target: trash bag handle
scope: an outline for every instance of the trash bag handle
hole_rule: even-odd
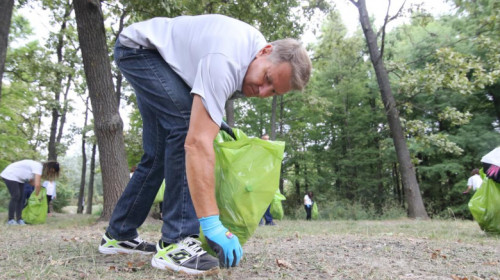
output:
[[[235,135],[232,129],[228,124],[223,121],[221,123],[220,130],[224,131],[225,132],[231,136],[234,140],[237,140]]]

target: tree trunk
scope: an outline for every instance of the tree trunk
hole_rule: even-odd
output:
[[[300,187],[299,176],[300,168],[299,164],[296,162],[294,163],[295,175],[295,192],[298,198],[301,194]]]
[[[86,129],[88,117],[88,111],[89,113],[88,106],[88,99],[87,97],[86,104],[86,108],[85,112],[84,123],[82,133],[82,141],[81,145],[82,153],[82,162],[81,179],[80,183],[78,199],[77,206],[77,211],[78,215],[83,213],[84,199],[84,193],[86,178],[87,161],[86,150]]]
[[[225,105],[226,117],[226,123],[231,127],[233,127],[235,123],[234,116],[234,100],[227,100]]]
[[[277,128],[276,128],[277,104],[277,97],[275,94],[272,99],[272,105],[271,123],[271,127],[270,136],[270,140],[276,140],[276,132]]]
[[[92,147],[92,153],[90,165],[90,172],[88,189],[87,204],[86,214],[92,214],[93,201],[94,185],[95,169],[96,149],[96,144],[94,143]]]
[[[500,83],[496,83],[487,87],[486,86],[487,92],[491,97],[493,101],[494,106],[497,118],[497,119],[500,123]]]
[[[57,135],[56,138],[56,145],[59,145],[61,142],[64,130],[64,126],[66,121],[66,117],[68,110],[68,95],[70,91],[72,80],[72,76],[71,74],[67,76],[68,81],[66,85],[66,89],[65,92],[63,96],[63,104],[61,113],[61,117]]]
[[[0,19],[0,100],[1,102],[2,82],[3,76],[6,58],[8,43],[8,37],[10,29],[12,15],[14,3],[14,0],[1,0],[0,3]]]
[[[79,38],[87,83],[94,116],[94,127],[98,148],[102,173],[103,193],[104,204],[101,219],[108,220],[124,188],[129,180],[129,175],[125,150],[123,132],[123,123],[119,114],[117,100],[113,84],[104,24],[100,1],[96,0],[75,0],[74,4]]]
[[[280,107],[279,116],[279,133],[280,137],[282,137],[284,132],[283,133],[284,125],[284,108],[283,95],[282,95],[280,96],[279,97],[279,103]],[[284,169],[285,165],[284,165],[283,161],[281,162],[280,177],[279,188],[281,193],[284,194]]]
[[[392,173],[394,184],[394,194],[396,198],[397,196],[397,200],[400,206],[404,207],[403,195],[402,194],[402,189],[400,185],[400,178],[397,166],[397,163],[393,163],[392,169]]]
[[[116,77],[116,92],[117,104],[119,107],[121,99],[122,91],[121,92],[123,81],[123,76],[121,72],[122,71],[117,70]],[[119,35],[122,31],[124,27],[124,24],[125,18],[128,14],[128,11],[125,9],[120,16],[119,25],[118,29],[114,35],[115,35],[115,41],[117,40]]]
[[[425,209],[420,192],[414,169],[399,118],[399,113],[395,105],[395,101],[391,91],[388,74],[383,61],[382,55],[377,44],[377,37],[372,29],[366,6],[365,0],[356,1],[350,0],[357,8],[359,12],[359,18],[367,43],[372,63],[374,67],[383,102],[396,151],[403,183],[405,190],[405,197],[408,204],[408,216],[411,218],[418,218],[429,219]]]
[[[60,70],[56,70],[56,80],[53,88],[54,94],[54,103],[51,105],[52,117],[48,147],[48,160],[57,160],[57,147],[60,142],[56,140],[61,138],[58,135],[58,131],[59,119],[67,114],[62,110],[67,109],[67,105],[61,105],[60,97],[63,86],[63,74]],[[56,51],[58,64],[62,64],[64,60],[65,35],[67,28],[67,23],[73,8],[69,3],[65,5],[65,12],[62,18],[61,26],[57,38],[57,42]],[[65,98],[67,98],[67,94],[69,90],[72,79],[72,75],[68,75],[68,83],[66,86]],[[62,132],[65,123],[61,123],[60,131]]]

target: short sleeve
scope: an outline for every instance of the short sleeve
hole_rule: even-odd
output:
[[[225,112],[225,103],[234,92],[238,90],[238,85],[242,84],[239,78],[239,69],[225,56],[221,54],[210,54],[199,61],[198,67],[191,94],[197,94],[202,98],[204,106],[214,122],[220,126]]]
[[[43,167],[43,165],[41,163],[34,161],[32,163],[32,172],[33,174],[42,175]]]

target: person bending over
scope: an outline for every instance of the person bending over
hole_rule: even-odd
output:
[[[214,172],[215,158],[213,143],[222,122],[225,104],[228,99],[238,97],[268,97],[284,94],[292,90],[302,90],[309,80],[311,69],[311,62],[304,47],[295,39],[284,39],[268,43],[258,30],[246,23],[223,15],[200,15],[171,18],[155,18],[133,24],[123,30],[115,46],[114,58],[118,67],[134,89],[137,97],[137,104],[143,120],[143,156],[114,210],[107,229],[103,236],[99,250],[103,254],[132,253],[153,254],[152,266],[192,274],[205,273],[219,267],[232,267],[238,264],[243,254],[238,238],[222,225],[215,196],[215,183]],[[163,178],[166,183],[162,213],[163,222],[160,241],[156,245],[140,240],[137,229],[145,221]],[[218,259],[205,252],[195,238],[199,233],[200,225],[210,247],[217,253]]]

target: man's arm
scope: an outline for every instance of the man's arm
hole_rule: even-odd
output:
[[[194,94],[189,130],[185,142],[186,164],[186,170],[191,197],[200,223],[201,228],[209,245],[216,254],[222,267],[230,267],[238,265],[243,253],[238,237],[234,235],[226,228],[222,224],[219,218],[219,212],[216,201],[215,194],[215,178],[214,173],[215,159],[215,155],[213,147],[213,142],[219,130],[218,125],[213,121],[203,105],[201,97]]]
[[[189,130],[185,142],[186,164],[186,171],[189,188],[191,196],[198,218],[211,216],[219,214],[215,196],[215,179],[214,175],[215,157],[213,146],[213,142],[219,130],[218,126],[211,118],[204,106],[201,97],[195,94],[192,107]]]
[[[35,194],[37,197],[39,193],[41,188],[41,175],[37,174],[35,174],[34,177],[34,184],[35,190]]]

